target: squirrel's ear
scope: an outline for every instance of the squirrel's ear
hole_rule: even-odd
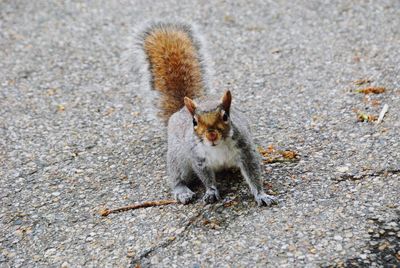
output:
[[[197,106],[195,102],[191,99],[187,97],[184,97],[184,103],[189,112],[193,115],[194,115],[195,110]]]
[[[226,90],[221,100],[223,109],[227,112],[229,112],[230,107],[232,98],[230,90]]]

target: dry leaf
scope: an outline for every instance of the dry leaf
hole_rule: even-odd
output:
[[[387,90],[383,87],[368,87],[366,88],[365,88],[357,90],[358,93],[369,94],[380,94],[385,92]]]
[[[289,159],[295,159],[297,157],[297,153],[293,151],[278,151],[284,158]]]
[[[378,118],[378,117],[374,115],[366,114],[358,110],[356,110],[357,116],[357,120],[360,122],[373,122],[377,120]]]
[[[274,146],[275,145],[270,145],[265,149],[261,147],[258,148],[259,153],[265,158],[264,162],[268,163],[285,162],[295,161],[299,159],[298,155],[296,152],[288,150],[276,150]]]

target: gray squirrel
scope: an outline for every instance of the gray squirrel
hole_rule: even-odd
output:
[[[180,203],[187,204],[194,199],[195,194],[188,186],[189,182],[196,176],[201,180],[205,187],[206,191],[203,197],[204,203],[213,203],[220,199],[220,195],[216,185],[215,172],[225,169],[234,168],[239,168],[251,191],[258,205],[271,205],[277,203],[276,198],[264,192],[261,181],[261,174],[260,157],[255,148],[248,121],[240,111],[231,106],[232,96],[230,91],[225,91],[221,97],[206,97],[205,93],[210,88],[207,81],[208,70],[206,66],[204,48],[201,38],[192,25],[184,23],[170,23],[158,22],[149,24],[139,35],[136,41],[137,51],[143,54],[141,62],[151,75],[145,77],[150,81],[152,89],[159,91],[161,116],[168,123],[168,147],[167,160],[168,174],[174,196]]]

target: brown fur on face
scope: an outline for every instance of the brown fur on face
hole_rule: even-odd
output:
[[[224,111],[219,107],[212,111],[201,113],[195,114],[194,118],[197,122],[197,126],[194,127],[194,130],[198,137],[204,140],[205,139],[212,143],[218,143],[222,139],[224,139],[229,136],[230,128],[229,121],[225,122],[223,119]]]
[[[216,146],[222,139],[228,138],[230,131],[229,114],[232,97],[231,92],[228,90],[224,92],[224,93],[219,104],[212,104],[216,108],[212,109],[206,108],[206,111],[202,109],[204,105],[208,106],[204,102],[200,104],[200,109],[198,109],[198,104],[189,98],[187,97],[184,98],[184,102],[187,109],[193,117],[194,130],[197,136],[202,140],[206,140]]]

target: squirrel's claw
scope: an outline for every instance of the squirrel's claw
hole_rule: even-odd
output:
[[[258,194],[255,197],[256,203],[257,201],[258,206],[264,206],[262,205],[270,206],[278,204],[278,201],[276,197],[269,195],[268,195],[263,192]]]
[[[211,189],[206,190],[206,192],[203,197],[203,201],[207,204],[211,203],[215,203],[216,201],[220,200],[220,196],[218,190],[216,189],[211,188]]]

